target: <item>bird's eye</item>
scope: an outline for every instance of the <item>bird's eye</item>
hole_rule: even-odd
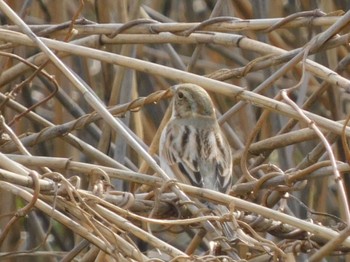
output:
[[[184,96],[185,95],[181,92],[177,92],[179,93],[177,95],[179,99],[182,99]]]

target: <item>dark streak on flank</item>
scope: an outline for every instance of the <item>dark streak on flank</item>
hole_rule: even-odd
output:
[[[194,168],[195,171],[196,169],[196,172],[199,168],[198,167],[198,161],[197,160],[193,160],[192,163],[192,164]]]
[[[201,153],[201,149],[202,151],[201,145],[202,147],[201,142],[199,130],[196,130],[195,137],[196,138],[197,152],[200,157]]]
[[[203,182],[202,177],[200,173],[201,172],[194,172],[195,177],[196,181],[196,186],[199,187],[203,187]]]
[[[181,139],[181,148],[183,148],[184,150],[185,146],[187,146],[189,139],[190,130],[188,126],[185,126],[184,128],[184,132]]]

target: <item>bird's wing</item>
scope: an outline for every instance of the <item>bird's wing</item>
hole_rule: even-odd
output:
[[[231,185],[232,181],[232,163],[231,150],[227,141],[221,131],[219,127],[208,131],[208,132],[203,134],[201,139],[202,141],[202,150],[201,155],[205,157],[200,160],[199,164],[200,172],[204,179],[204,187],[225,193]]]
[[[210,129],[207,134],[203,131],[199,131],[190,126],[179,125],[169,122],[166,129],[162,133],[160,144],[161,167],[167,171],[172,177],[180,181],[194,186],[207,188],[222,192],[226,192],[231,185],[232,177],[231,171],[232,169],[231,152],[225,137],[220,133],[213,132]]]
[[[178,126],[169,124],[166,129],[163,130],[160,140],[160,162],[162,169],[168,173],[172,178],[184,183],[199,187],[203,187],[203,181],[198,164],[198,156],[196,152],[191,149],[189,144],[184,150],[179,148],[179,145],[185,145],[185,140],[189,139],[189,136],[192,130],[185,130],[186,128],[182,126]]]

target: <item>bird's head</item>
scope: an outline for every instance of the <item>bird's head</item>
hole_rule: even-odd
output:
[[[182,84],[171,87],[171,91],[172,91],[174,95],[173,102],[173,116],[180,118],[186,118],[190,117],[199,116],[214,117],[215,115],[214,107],[211,99],[208,93],[201,87],[197,85],[193,84]]]

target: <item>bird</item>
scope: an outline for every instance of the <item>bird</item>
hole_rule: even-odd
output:
[[[226,138],[219,125],[215,112],[215,107],[208,93],[200,86],[190,83],[186,83],[173,86],[170,89],[173,94],[172,105],[172,115],[162,131],[159,146],[160,166],[170,177],[177,180],[182,183],[189,184],[193,186],[214,190],[223,193],[228,193],[232,186],[232,154],[230,146]],[[231,245],[235,245],[236,241],[238,240],[252,247],[261,245],[261,243],[248,235],[241,229],[235,217],[231,215],[228,220],[223,221],[221,224],[223,235]],[[231,211],[224,205],[214,205],[210,202],[204,201],[208,208],[215,214],[222,216],[226,214],[231,214]],[[239,260],[239,256],[233,252],[234,258]]]
[[[190,83],[176,85],[171,87],[170,90],[173,94],[172,105],[172,115],[162,131],[159,146],[160,166],[170,177],[182,183],[194,186],[214,190],[223,193],[228,193],[232,185],[232,154],[230,146],[224,134],[221,129],[216,116],[214,105],[208,93],[200,86]],[[230,243],[234,243],[237,238],[237,228],[239,233],[237,221],[234,219],[221,224],[223,233]],[[226,206],[214,204],[205,200],[200,202],[205,205],[210,211],[221,216],[230,212]]]
[[[172,115],[162,131],[160,139],[159,149],[160,155],[160,165],[163,170],[167,172],[170,177],[180,182],[194,186],[218,191],[226,194],[232,185],[232,156],[231,149],[228,142],[219,125],[215,112],[215,107],[208,93],[200,86],[190,83],[185,83],[170,87],[173,94],[172,105]]]

